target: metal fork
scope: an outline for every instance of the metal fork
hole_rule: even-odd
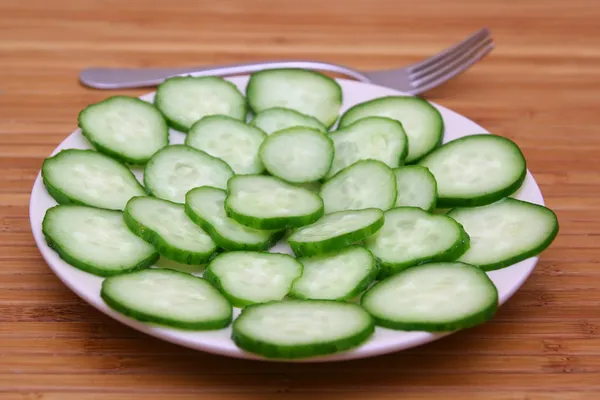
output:
[[[467,69],[493,49],[494,45],[490,32],[487,28],[483,28],[451,47],[421,62],[403,68],[374,71],[359,71],[340,65],[314,61],[273,61],[220,66],[211,66],[176,68],[138,68],[134,69],[112,68],[90,68],[83,70],[80,74],[80,82],[87,86],[100,89],[112,89],[154,86],[159,84],[165,79],[171,76],[192,74],[196,76],[228,76],[255,72],[260,70],[280,68],[300,68],[327,71],[342,74],[364,82],[368,82],[397,89],[410,94],[417,95],[438,86]]]

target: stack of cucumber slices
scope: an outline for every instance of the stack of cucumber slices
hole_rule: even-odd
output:
[[[512,198],[526,179],[526,161],[517,144],[506,138],[489,134],[468,135],[444,144],[444,121],[437,109],[425,100],[408,96],[388,96],[353,105],[342,114],[343,93],[337,81],[317,72],[298,69],[276,69],[251,74],[245,93],[225,79],[214,77],[173,77],[160,84],[152,102],[119,95],[88,107],[79,114],[79,128],[92,149],[65,149],[44,160],[41,173],[44,185],[57,204],[47,210],[41,228],[48,244],[67,264],[102,278],[101,297],[110,308],[131,318],[167,328],[197,331],[231,329],[230,338],[240,349],[268,358],[294,359],[326,355],[360,347],[379,330],[451,332],[489,321],[499,306],[498,290],[487,274],[539,254],[551,244],[558,232],[558,220],[550,208]],[[203,268],[203,272],[157,266],[159,259]],[[185,136],[184,141],[172,141],[173,135]]]

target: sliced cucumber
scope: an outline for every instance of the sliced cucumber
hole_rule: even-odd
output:
[[[427,168],[416,165],[406,166],[394,170],[396,181],[398,194],[396,200],[395,206],[412,206],[421,208],[427,211],[432,211],[436,208],[437,194],[437,184],[435,178]]]
[[[327,132],[327,128],[317,119],[308,115],[303,114],[291,109],[280,107],[273,107],[260,112],[251,120],[251,125],[255,126],[263,131],[268,135],[280,130],[296,126],[302,126],[312,128],[323,132]]]
[[[327,176],[329,178],[341,170],[360,160],[372,159],[381,161],[391,168],[396,168],[403,164],[408,150],[408,139],[401,124],[397,120],[381,117],[367,117],[329,134],[335,145],[335,157],[331,168]]]
[[[147,191],[154,196],[177,203],[184,203],[186,193],[191,189],[202,186],[208,186],[225,189],[228,181],[234,174],[230,167],[223,161],[204,152],[185,145],[172,145],[158,151],[147,164],[144,171],[144,180]]]
[[[355,105],[346,111],[341,118],[338,126],[345,127],[360,119],[371,116],[387,117],[400,121],[408,137],[409,147],[406,162],[413,162],[424,156],[442,143],[444,128],[444,121],[438,110],[425,100],[417,97],[407,96],[386,96]]]
[[[92,150],[66,149],[51,157],[45,159],[42,166],[41,175],[49,194],[60,204],[67,204],[72,203],[113,210],[123,210],[128,200],[135,196],[141,196],[146,193],[133,174],[126,166],[104,154]]]
[[[257,174],[263,172],[264,168],[259,158],[258,152],[261,144],[266,136],[264,132],[241,121],[230,117],[218,115],[211,115],[203,118],[192,125],[185,139],[185,144],[207,153],[224,161],[231,167],[235,174]]]
[[[371,337],[374,332],[373,318],[363,309],[355,304],[324,300],[289,300],[256,305],[246,307],[232,325],[232,338],[236,345],[247,351],[270,358],[292,359],[331,354],[357,347]]]
[[[211,261],[204,274],[204,278],[210,282],[222,292],[235,307],[244,307],[252,304],[261,303],[283,299],[288,293],[294,281],[302,275],[303,265],[292,257],[286,254],[237,251],[220,254]]]
[[[238,250],[266,250],[282,237],[283,231],[273,231],[253,229],[240,224],[234,220],[227,217],[224,204],[226,197],[226,191],[219,189],[205,186],[199,188],[193,189],[187,193],[186,198],[185,210],[189,218],[205,230],[219,246],[227,250],[233,251]]]
[[[277,132],[267,137],[260,148],[260,159],[269,173],[291,183],[305,183],[317,181],[325,177],[331,167],[334,156],[334,148],[332,140],[325,134],[315,129],[304,127],[292,127]]]
[[[285,107],[316,118],[328,128],[336,122],[342,103],[342,90],[340,86],[335,80],[315,71],[289,68],[290,69],[274,69],[260,71],[252,74],[247,86],[246,93],[250,108],[257,114],[267,109],[278,107]]]
[[[361,160],[339,172],[322,186],[320,193],[325,205],[325,214],[345,210],[355,210],[369,208],[378,208],[385,211],[394,205],[397,194],[395,177],[392,169],[382,162],[374,160]]]
[[[377,325],[388,328],[409,331],[443,332],[468,328],[484,322],[492,318],[498,307],[498,292],[490,278],[480,269],[471,265],[456,262],[452,263],[433,263],[412,267],[398,274],[388,278],[376,284],[364,294],[360,303],[375,319]]]
[[[48,209],[45,214],[42,225],[42,231],[45,236],[47,244],[58,253],[61,258],[74,267],[98,276],[108,276],[150,267],[159,259],[159,255],[152,246],[136,236],[128,229],[123,220],[123,215],[120,211],[105,210],[79,205],[59,205]]]
[[[363,240],[369,237],[379,230],[384,225],[384,213],[380,209],[372,208],[368,209],[336,212],[326,215],[314,223],[310,225],[299,228],[288,238],[288,243],[296,255],[301,256],[311,256],[341,249],[349,245]]]
[[[232,322],[232,307],[224,296],[203,279],[189,274],[173,270],[160,268],[135,272],[107,278],[103,281],[101,289],[101,296],[108,306],[121,313],[137,320],[187,330],[215,330],[227,327]]]
[[[243,95],[234,84],[222,78],[213,76],[201,77],[177,76],[166,79],[158,86],[154,100],[155,105],[163,114],[173,128],[186,133],[195,122],[208,115],[224,115],[241,120],[245,119],[247,111],[246,101]]]
[[[307,225],[319,219],[323,214],[323,202],[319,196],[307,189],[292,185],[273,177],[257,175],[242,175],[231,178],[228,182],[228,195],[225,202],[226,211],[228,216],[243,225],[256,229],[275,230],[291,228]]]
[[[524,182],[526,175],[526,161],[518,146],[508,138],[486,134],[478,134],[457,139],[445,144],[421,160],[419,164],[429,169],[434,176],[437,183],[439,208],[446,208],[468,206],[476,206],[490,204],[515,192]]]
[[[78,122],[83,135],[94,145],[97,150],[113,157],[123,162],[134,164],[145,164],[156,151],[168,145],[169,140],[167,123],[158,109],[151,104],[139,99],[125,96],[112,96],[105,100],[87,107],[78,115]]]
[[[411,266],[434,261],[454,261],[464,253],[469,247],[469,237],[461,225],[451,218],[444,215],[434,215],[415,207],[397,207],[386,212],[384,226],[376,233],[365,241],[366,247],[379,259],[381,268],[379,279],[392,275]]]
[[[302,299],[325,299],[343,301],[351,299],[363,292],[375,278],[378,272],[374,258],[370,252],[361,246],[351,246],[338,252],[314,257],[299,259],[304,267],[302,276],[294,282],[292,289],[289,293],[290,297]]]
[[[197,265],[206,263],[218,247],[207,233],[194,223],[186,216],[183,205],[151,197],[135,197],[128,202],[124,212],[124,220],[129,229],[136,235],[153,245],[162,257],[184,264]]]
[[[506,198],[490,205],[471,208],[456,208],[450,211],[447,215],[462,224],[472,240],[470,249],[460,257],[459,261],[475,265],[487,271],[503,268],[539,254],[547,248],[557,236],[559,229],[559,224],[555,213],[546,207],[511,198]]]

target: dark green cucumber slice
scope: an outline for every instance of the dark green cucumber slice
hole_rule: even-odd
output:
[[[185,196],[188,191],[197,187],[208,186],[225,189],[228,181],[234,174],[230,167],[223,161],[204,152],[185,145],[172,145],[158,151],[146,165],[144,172],[144,180],[147,191],[153,196],[181,204],[185,203]]]
[[[247,86],[246,93],[249,105],[255,114],[276,107],[285,107],[316,118],[328,128],[338,120],[338,114],[342,104],[342,90],[339,84],[333,79],[318,72],[301,69],[285,68],[283,69],[273,69],[260,71],[252,74]]]
[[[161,256],[180,263],[194,265],[205,264],[217,249],[216,244],[207,233],[189,219],[186,214],[183,205],[164,200],[151,197],[135,197],[128,202],[124,212],[124,220],[129,229],[135,234],[155,247]]]
[[[250,124],[260,129],[268,135],[280,130],[296,126],[302,126],[315,129],[323,132],[327,132],[327,128],[317,119],[308,115],[303,114],[291,109],[280,107],[273,107],[260,112],[252,120]]]
[[[515,192],[524,182],[526,175],[526,161],[518,146],[508,138],[487,134],[480,134],[463,137],[449,142],[437,149],[419,162],[422,166],[427,167],[434,176],[437,183],[438,196],[437,207],[444,208],[475,206],[490,204]]]
[[[293,232],[288,239],[288,243],[297,256],[310,256],[329,252],[341,249],[353,243],[359,242],[369,237],[379,230],[384,225],[384,213],[380,209],[372,208],[367,209],[335,212],[324,216],[313,224],[299,228]]]
[[[406,158],[407,163],[414,162],[433,150],[442,143],[444,128],[444,121],[438,110],[425,100],[417,97],[407,96],[386,96],[355,105],[345,112],[340,120],[339,127],[345,127],[356,121],[366,117],[374,116],[387,117],[397,120],[402,124],[408,138],[409,149]]]
[[[329,178],[341,170],[360,160],[372,159],[381,161],[391,168],[396,168],[403,164],[408,151],[408,139],[401,124],[397,120],[381,117],[367,117],[329,134],[335,145],[335,157],[331,168],[327,176]]]
[[[460,257],[459,261],[472,264],[488,271],[503,268],[537,255],[549,247],[558,234],[559,224],[555,213],[547,207],[511,198],[506,198],[490,205],[470,208],[456,208],[450,211],[447,215],[462,224],[472,240],[471,247]]]
[[[325,300],[288,300],[255,305],[245,308],[232,325],[232,338],[236,345],[245,350],[268,358],[287,359],[303,358],[337,353],[357,347],[369,339],[374,333],[373,319],[366,311],[356,304]]]
[[[167,123],[158,109],[151,104],[140,99],[124,96],[113,96],[101,102],[90,105],[80,112],[78,120],[82,133],[94,146],[99,151],[126,163],[137,164],[145,164],[156,151],[168,145],[169,140]]]
[[[234,84],[222,78],[213,76],[202,77],[182,76],[177,76],[166,79],[157,88],[154,100],[154,104],[163,114],[172,128],[186,133],[195,122],[208,115],[224,115],[241,120],[245,119],[247,111],[246,101],[244,96]]]
[[[394,170],[396,181],[398,194],[396,200],[395,206],[412,206],[421,208],[427,211],[432,211],[435,209],[437,200],[437,184],[434,177],[427,168],[417,165],[399,167]]]
[[[282,237],[284,231],[260,230],[250,228],[240,224],[234,220],[227,217],[224,204],[226,197],[226,191],[219,189],[205,186],[199,188],[193,189],[187,193],[186,198],[185,210],[188,217],[206,231],[220,247],[230,251],[243,250],[266,250],[274,245],[276,241]]]
[[[252,228],[266,230],[278,230],[298,227],[310,224],[320,218],[324,214],[323,202],[319,196],[307,189],[289,184],[275,177],[256,175],[241,175],[231,178],[228,182],[228,195],[225,201],[225,207],[228,216],[241,224]]]
[[[378,272],[375,260],[371,253],[363,247],[354,245],[337,252],[306,258],[306,257],[298,259],[304,267],[302,276],[295,281],[289,294],[290,297],[302,299],[325,299],[341,301],[350,300],[364,291],[376,277]]]
[[[361,160],[344,169],[339,172],[322,186],[320,193],[325,205],[325,214],[345,210],[355,210],[369,208],[378,208],[385,211],[393,206],[397,198],[396,181],[393,170],[379,160]]]
[[[137,320],[184,330],[215,330],[227,327],[232,322],[232,306],[218,291],[203,279],[190,274],[169,269],[159,268],[135,272],[107,278],[103,281],[101,289],[101,296],[108,306],[125,315]]]
[[[294,281],[302,275],[302,264],[292,257],[286,254],[259,252],[237,251],[223,253],[215,257],[208,266],[204,274],[204,278],[220,290],[235,307],[244,307],[252,304],[269,302],[283,299],[288,293]]]
[[[124,165],[108,156],[93,150],[67,149],[61,151],[53,156],[45,159],[42,166],[41,175],[49,194],[60,204],[78,204],[113,210],[123,210],[128,200],[135,196],[141,196],[145,194],[144,189],[129,169]]]
[[[330,169],[334,156],[334,148],[332,140],[324,133],[314,129],[305,127],[291,127],[272,134],[263,142],[260,148],[260,158],[266,169],[270,174],[291,183],[305,183],[314,182],[324,178]]]
[[[205,152],[210,155],[221,159],[227,163],[236,174],[258,174],[263,172],[264,168],[259,158],[258,152],[261,145],[266,136],[264,132],[237,119],[220,115],[211,115],[203,118],[192,125],[185,139],[185,144]]]
[[[77,268],[98,276],[109,276],[150,267],[159,259],[159,255],[152,246],[136,236],[128,229],[123,220],[123,213],[119,211],[105,210],[79,205],[59,205],[48,209],[45,214],[42,225],[42,231],[49,246],[56,251],[61,258],[69,264]]]
[[[398,207],[385,212],[385,222],[383,227],[376,233],[365,241],[366,246],[379,260],[381,269],[379,279],[385,278],[411,266],[434,261],[454,261],[464,253],[469,247],[470,239],[463,227],[450,217],[443,215],[434,215],[416,207]]]
[[[388,328],[409,331],[445,332],[469,328],[492,319],[498,307],[498,291],[485,272],[474,266],[457,262],[450,263],[433,263],[412,267],[406,270],[377,283],[362,296],[361,304],[375,319],[377,325]]]

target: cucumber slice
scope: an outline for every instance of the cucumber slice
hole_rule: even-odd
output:
[[[156,151],[168,145],[169,140],[167,123],[158,109],[151,104],[139,99],[125,96],[112,96],[105,100],[87,107],[79,113],[78,120],[82,133],[95,147],[99,151],[126,163],[137,164],[145,164]]]
[[[305,183],[317,181],[325,177],[331,167],[334,156],[334,146],[332,140],[325,134],[315,129],[304,127],[292,127],[277,132],[267,137],[260,148],[260,159],[269,173],[291,183]]]
[[[241,120],[245,119],[247,111],[246,101],[243,95],[234,84],[222,78],[213,76],[202,77],[176,76],[164,80],[157,88],[154,100],[154,104],[163,114],[171,127],[182,132],[187,132],[195,122],[208,115],[224,115]]]
[[[154,196],[177,203],[185,203],[185,196],[188,191],[197,187],[208,186],[225,189],[228,181],[234,174],[230,167],[223,161],[204,152],[185,145],[172,145],[158,151],[147,164],[144,171],[144,180],[147,191]]]
[[[124,212],[124,220],[129,229],[136,235],[154,246],[160,255],[170,260],[185,264],[196,265],[205,264],[216,250],[217,248],[215,243],[208,234],[195,224],[186,216],[183,205],[151,197],[135,197],[128,202]]]
[[[108,306],[121,313],[137,320],[185,330],[215,330],[227,327],[232,322],[232,307],[224,296],[203,279],[189,274],[173,270],[160,268],[135,272],[107,278],[103,281],[101,289],[101,296]]]
[[[292,257],[286,254],[237,251],[220,254],[214,258],[208,266],[204,274],[204,278],[220,290],[235,307],[244,307],[252,304],[261,303],[283,299],[291,288],[293,282],[302,275],[303,265]]]
[[[401,124],[397,121],[382,117],[367,117],[329,134],[335,145],[335,157],[331,168],[327,176],[329,178],[341,170],[360,160],[372,159],[381,161],[391,168],[396,168],[403,164],[408,150],[408,139]]]
[[[366,247],[379,259],[381,268],[379,279],[385,278],[411,266],[427,262],[440,261],[454,261],[464,253],[469,247],[469,237],[461,225],[451,218],[444,215],[434,215],[415,207],[397,207],[386,212],[384,226],[376,233],[365,241]]]
[[[263,172],[264,168],[259,158],[258,153],[261,144],[266,136],[265,133],[234,118],[218,115],[211,115],[203,118],[192,125],[185,139],[185,144],[205,152],[210,155],[221,159],[227,163],[236,174],[258,174]]]
[[[61,258],[74,267],[98,276],[109,276],[149,267],[159,259],[159,255],[152,246],[136,236],[129,230],[123,221],[123,215],[120,211],[106,210],[79,205],[59,205],[48,209],[45,214],[42,224],[42,231],[49,246],[56,251]]]
[[[342,103],[342,90],[339,84],[333,79],[314,71],[290,68],[282,69],[273,69],[260,71],[252,74],[247,85],[246,94],[250,108],[257,114],[267,109],[275,107],[285,107],[316,118],[328,128],[336,122]]]
[[[292,289],[289,294],[290,297],[302,299],[325,299],[343,301],[351,299],[363,292],[375,278],[378,272],[374,258],[370,252],[361,246],[351,246],[338,252],[309,258],[301,258],[300,261],[304,267],[302,276],[294,282]]]
[[[397,194],[395,177],[392,169],[382,162],[374,160],[361,160],[339,172],[322,186],[320,193],[325,205],[325,214],[345,210],[355,210],[369,208],[378,208],[385,211],[394,205]]]
[[[413,162],[424,156],[442,143],[444,127],[444,122],[439,111],[428,102],[418,97],[406,96],[386,96],[355,105],[346,111],[340,119],[339,127],[345,127],[360,119],[371,116],[387,117],[400,121],[408,137],[408,153],[406,157],[406,163]]]
[[[437,183],[438,193],[438,208],[444,208],[486,205],[499,200],[515,192],[524,182],[526,175],[526,161],[518,146],[508,138],[487,134],[478,134],[457,139],[445,144],[420,161],[419,164],[429,169],[434,176]]]
[[[341,249],[349,245],[363,240],[369,237],[379,230],[384,225],[384,213],[379,209],[372,208],[361,210],[336,212],[326,215],[314,223],[310,225],[299,228],[288,238],[288,243],[297,256],[311,256]]]
[[[443,332],[469,328],[491,319],[498,307],[498,291],[486,273],[474,266],[455,262],[453,263],[433,263],[412,267],[398,274],[388,278],[376,284],[364,294],[360,303],[375,319],[377,325],[388,328],[409,331]]]
[[[219,189],[205,186],[199,188],[193,189],[187,193],[186,198],[185,210],[188,217],[208,233],[219,246],[227,250],[233,251],[240,250],[266,250],[282,237],[283,231],[272,231],[252,229],[240,224],[234,220],[227,217],[224,204],[226,197],[226,191]]]
[[[67,204],[72,203],[113,210],[123,210],[128,200],[135,196],[141,196],[146,193],[133,174],[126,166],[104,154],[91,150],[67,149],[61,151],[52,157],[46,158],[42,165],[41,174],[43,182],[49,193],[59,204]]]
[[[255,229],[274,230],[293,228],[307,225],[319,219],[324,214],[323,201],[319,196],[307,189],[292,185],[273,177],[257,175],[244,175],[231,178],[228,182],[228,195],[225,202],[226,211],[228,216],[241,224]]]
[[[363,309],[355,304],[324,300],[290,300],[256,305],[246,307],[232,325],[232,338],[236,345],[245,350],[268,358],[293,359],[338,353],[359,346],[374,334],[374,325],[372,317]]]
[[[323,132],[327,132],[327,128],[317,119],[308,115],[303,114],[291,109],[280,107],[273,107],[260,112],[252,120],[250,124],[260,129],[268,135],[269,135],[277,131],[297,126],[302,126],[312,128]]]
[[[558,234],[559,224],[555,213],[547,207],[511,198],[506,198],[490,205],[471,208],[456,208],[450,211],[447,215],[462,224],[472,240],[471,247],[460,257],[459,261],[472,264],[488,271],[503,268],[539,254],[549,247]]]
[[[396,200],[395,206],[412,206],[421,208],[427,211],[435,210],[437,198],[437,184],[435,178],[427,168],[416,165],[402,167],[394,170],[396,181],[398,194]]]

